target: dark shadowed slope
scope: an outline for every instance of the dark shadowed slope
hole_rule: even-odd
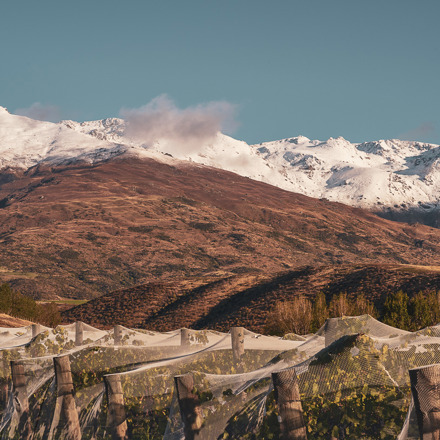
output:
[[[361,293],[365,294],[380,310],[386,296],[399,290],[407,292],[410,296],[422,290],[426,292],[440,290],[440,268],[397,265],[352,266],[340,265],[336,266],[307,267],[274,275],[236,275],[215,281],[198,282],[191,285],[180,282],[161,284],[149,284],[111,293],[69,310],[63,313],[63,319],[70,322],[81,320],[99,327],[110,327],[114,324],[164,331],[182,327],[189,327],[197,329],[209,328],[226,331],[232,326],[244,326],[255,331],[261,332],[266,322],[267,312],[279,301],[289,300],[295,296],[302,295],[313,299],[318,292],[324,292],[329,300],[333,295],[345,292],[352,298]]]

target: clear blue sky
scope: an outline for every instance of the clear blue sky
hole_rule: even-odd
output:
[[[165,92],[182,108],[210,101],[225,100],[238,105],[239,127],[233,136],[253,143],[289,137],[301,134],[315,139],[342,136],[352,141],[405,137],[440,143],[440,0],[324,0],[318,1],[194,0],[77,0],[68,2],[60,0],[9,0],[2,2],[0,10],[0,104],[12,111],[38,102],[59,107],[64,118],[86,120],[118,115],[121,107],[139,107]]]

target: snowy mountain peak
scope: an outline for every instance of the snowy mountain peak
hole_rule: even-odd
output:
[[[419,154],[420,152],[427,151],[433,148],[433,144],[429,144],[410,141],[403,141],[396,139],[391,139],[389,140],[382,140],[370,142],[365,142],[357,145],[357,149],[368,153],[383,156],[391,153],[397,156],[405,157],[409,154]]]
[[[10,114],[4,107],[0,107],[0,168],[11,167],[27,168],[40,163],[56,164],[83,161],[93,163],[123,155],[142,157],[153,157],[159,160],[168,161],[177,159],[223,169],[288,190],[319,198],[325,198],[351,205],[374,209],[394,208],[398,206],[413,207],[431,207],[439,205],[440,183],[440,149],[439,145],[393,139],[359,143],[352,143],[342,137],[331,138],[326,141],[312,140],[304,136],[300,136],[252,145],[219,133],[216,137],[200,145],[167,141],[163,139],[148,143],[126,136],[124,119],[114,118],[84,122],[62,121],[58,124],[33,120],[29,118]]]
[[[0,169],[6,167],[28,168],[42,162],[57,164],[79,160],[91,162],[123,153],[123,149],[119,146],[93,137],[72,129],[76,123],[72,120],[70,125],[66,123],[53,123],[34,120],[27,117],[10,114],[6,111],[0,111]]]
[[[106,118],[102,120],[81,122],[81,123],[69,120],[59,122],[71,129],[90,135],[98,139],[110,142],[123,143],[122,137],[124,136],[125,124],[124,120],[117,118]]]
[[[279,186],[314,197],[321,197],[351,205],[380,210],[395,206],[418,207],[422,204],[435,205],[439,203],[438,194],[440,194],[440,149],[438,145],[392,139],[356,144],[339,137],[322,142],[317,140],[301,143],[291,142],[292,138],[255,145],[258,152],[274,169],[281,170],[285,178],[284,182]]]
[[[310,143],[310,139],[304,136],[300,135],[299,136],[287,139],[285,140],[288,141],[290,143],[298,145],[301,144],[306,144]]]

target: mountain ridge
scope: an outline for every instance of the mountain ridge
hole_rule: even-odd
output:
[[[192,148],[159,140],[148,145],[139,140],[126,136],[126,122],[118,118],[107,118],[102,120],[81,122],[63,121],[57,124],[33,120],[22,116],[12,115],[4,108],[0,108],[0,166],[3,170],[16,168],[25,169],[40,164],[59,165],[80,162],[93,164],[123,156],[143,158],[153,158],[160,161],[169,162],[172,158],[229,171],[291,191],[317,198],[321,198],[371,210],[390,219],[413,221],[425,221],[432,226],[438,226],[436,216],[440,206],[440,146],[433,144],[393,139],[359,143],[352,143],[341,137],[320,141],[301,136],[252,145],[218,133],[213,142]]]

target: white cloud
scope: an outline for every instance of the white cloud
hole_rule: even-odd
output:
[[[435,137],[436,131],[435,125],[431,122],[424,122],[417,127],[407,132],[400,135],[398,139],[412,141],[417,141],[432,142],[431,139]]]
[[[155,98],[147,104],[139,108],[130,109],[124,108],[120,111],[121,117],[126,120],[126,127],[125,136],[137,139],[148,145],[159,142],[172,150],[176,150],[188,152],[196,151],[202,146],[211,143],[219,131],[230,132],[238,126],[235,120],[236,106],[225,101],[212,102],[182,109],[178,108],[172,100],[166,95],[162,95]]]
[[[15,114],[28,117],[34,119],[44,121],[58,122],[61,119],[60,114],[60,110],[57,106],[51,105],[46,105],[36,102],[30,106],[26,108],[20,108],[15,110]]]

